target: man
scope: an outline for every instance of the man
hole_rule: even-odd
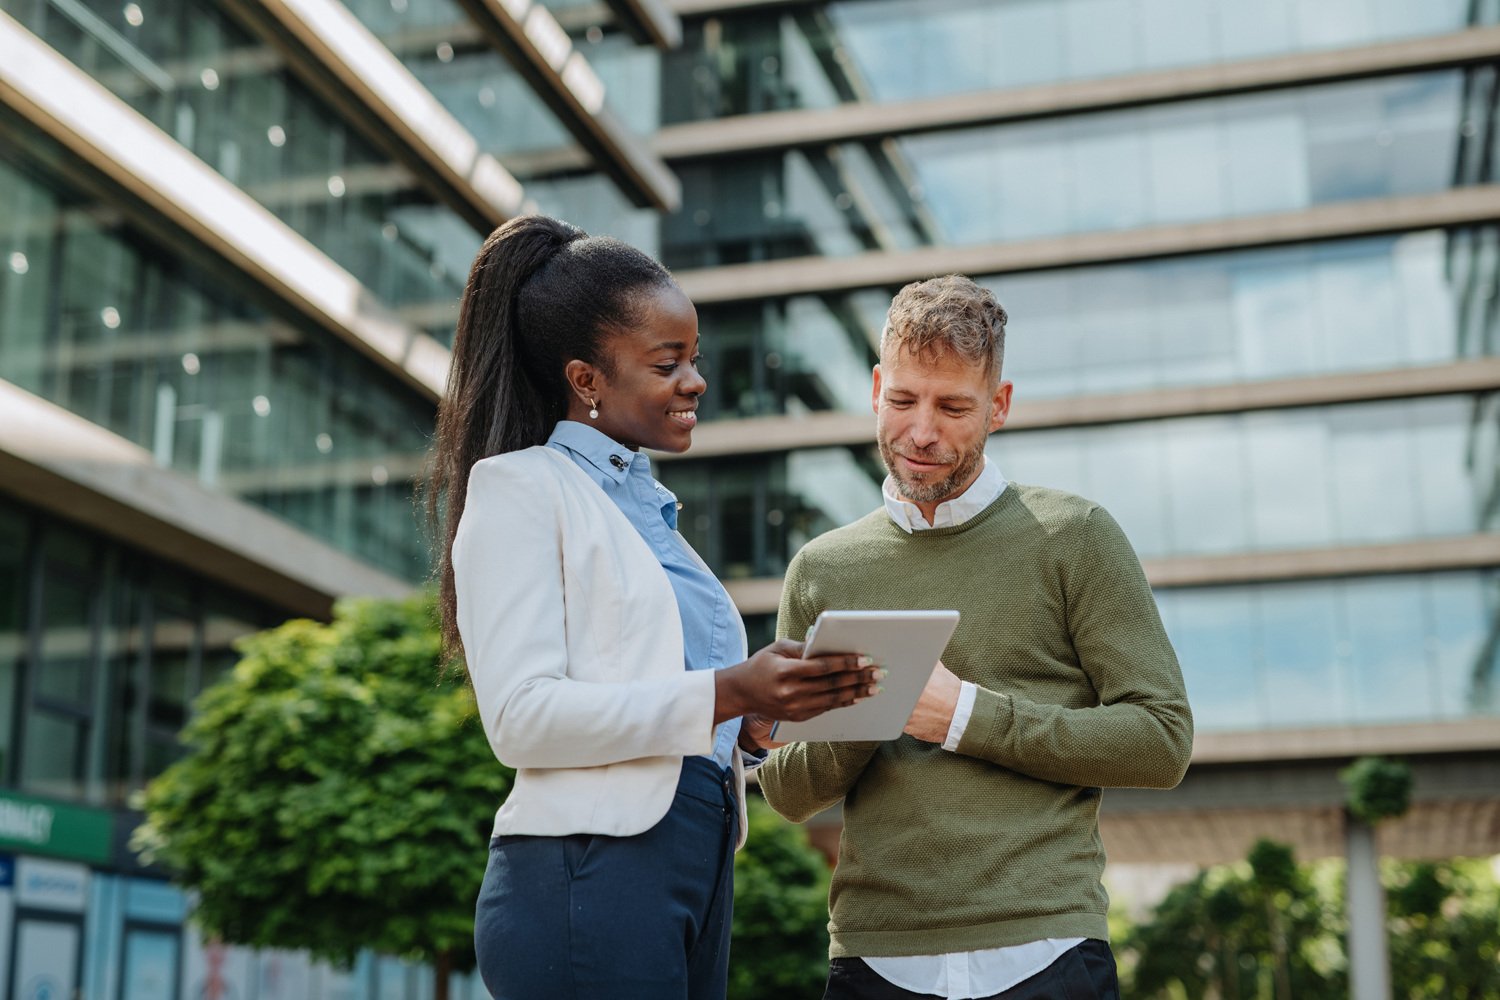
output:
[[[822,609],[956,608],[962,618],[899,740],[880,743],[796,743],[777,750],[758,773],[766,798],[782,815],[799,822],[843,800],[844,828],[830,894],[831,968],[825,1000],[943,997],[1070,998],[1118,996],[1115,966],[1109,947],[1098,811],[1103,786],[1174,787],[1183,776],[1191,749],[1192,723],[1181,674],[1137,558],[1115,521],[1100,506],[1064,492],[1009,483],[983,453],[987,439],[1008,417],[1013,386],[1001,377],[1006,314],[990,293],[962,276],[908,284],[892,303],[873,376],[879,450],[888,469],[884,508],[808,543],[789,566],[779,614],[778,633],[800,639]]]

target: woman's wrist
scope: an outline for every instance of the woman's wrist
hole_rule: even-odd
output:
[[[746,714],[746,706],[739,687],[739,672],[744,668],[742,664],[715,671],[715,691],[714,720],[715,725]]]

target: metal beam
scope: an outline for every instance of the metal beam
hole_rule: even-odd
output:
[[[681,186],[677,177],[651,148],[632,132],[604,105],[604,87],[580,51],[574,48],[569,36],[542,4],[533,0],[457,0],[493,47],[505,55],[577,140],[637,206],[674,212],[681,204]]]
[[[396,317],[350,274],[223,177],[8,16],[0,12],[0,102],[80,160],[110,186],[141,206],[154,223],[164,224],[228,263],[297,315],[330,332],[386,368],[430,401],[438,399],[446,382],[449,353],[439,342]]]
[[[149,453],[112,432],[4,381],[0,381],[0,481],[8,493],[170,562],[260,598],[290,613],[326,618],[336,598],[357,595],[399,597],[411,592],[411,585],[367,565],[270,514],[155,465]]]
[[[809,293],[904,285],[908,282],[951,273],[978,276],[1192,254],[1478,223],[1500,218],[1500,184],[1451,189],[1434,194],[1371,199],[1320,205],[1302,210],[1119,231],[1088,233],[965,247],[930,247],[901,252],[866,253],[845,257],[807,257],[679,271],[676,280],[695,303],[733,302]]]
[[[834,108],[781,111],[671,125],[659,129],[651,143],[658,154],[672,161],[743,154],[747,152],[807,146],[1117,109],[1473,64],[1500,58],[1500,26],[1488,26],[1440,35],[1354,48],[1317,51],[1118,76],[958,94],[900,102],[842,104]]]
[[[681,44],[683,35],[681,21],[676,11],[664,0],[607,0],[609,9],[614,13],[617,21],[638,43],[648,43],[664,51],[677,48]]]
[[[424,185],[484,234],[522,211],[524,195],[521,185],[496,159],[481,149],[476,139],[339,0],[230,0],[230,5],[249,26],[283,53],[293,71],[331,103],[343,111],[392,157],[415,172]]]
[[[1338,577],[1488,568],[1500,566],[1500,534],[1487,533],[1451,538],[1423,539],[1387,544],[1355,545],[1331,548],[1240,553],[1218,556],[1179,556],[1141,559],[1146,575],[1152,587],[1167,588],[1289,581]],[[774,614],[778,609],[782,577],[726,581],[725,586],[742,615]]]

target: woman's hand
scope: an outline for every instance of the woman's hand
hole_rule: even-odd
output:
[[[741,715],[793,721],[805,721],[833,708],[846,706],[877,693],[878,668],[866,657],[853,654],[843,654],[801,659],[803,644],[789,640],[779,640],[753,654],[746,662],[716,672],[715,724]]]

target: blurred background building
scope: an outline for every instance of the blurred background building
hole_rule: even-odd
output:
[[[1239,858],[1256,835],[1272,833],[1309,857],[1342,852],[1340,767],[1362,753],[1402,754],[1416,770],[1414,809],[1380,831],[1388,854],[1437,857],[1500,853],[1500,532],[1500,363],[1495,354],[1500,258],[1500,0],[391,0],[0,0],[0,984],[14,997],[44,972],[91,997],[182,1000],[221,983],[224,997],[418,996],[427,977],[374,955],[342,974],[297,957],[206,949],[181,926],[186,901],[130,858],[128,795],[170,762],[193,695],[234,663],[233,638],[293,615],[325,616],[339,595],[403,593],[426,576],[426,540],[413,504],[467,266],[486,231],[532,207],[660,255],[698,305],[710,386],[693,452],[659,468],[685,505],[682,529],[731,587],[757,642],[770,638],[784,564],[804,541],[879,505],[868,376],[886,304],[903,282],[958,270],[984,281],[1011,312],[1006,374],[1017,382],[1014,418],[989,449],[1009,479],[1075,490],[1108,506],[1138,546],[1184,666],[1199,726],[1193,771],[1177,792],[1106,795],[1104,835],[1114,863],[1205,863]]]

